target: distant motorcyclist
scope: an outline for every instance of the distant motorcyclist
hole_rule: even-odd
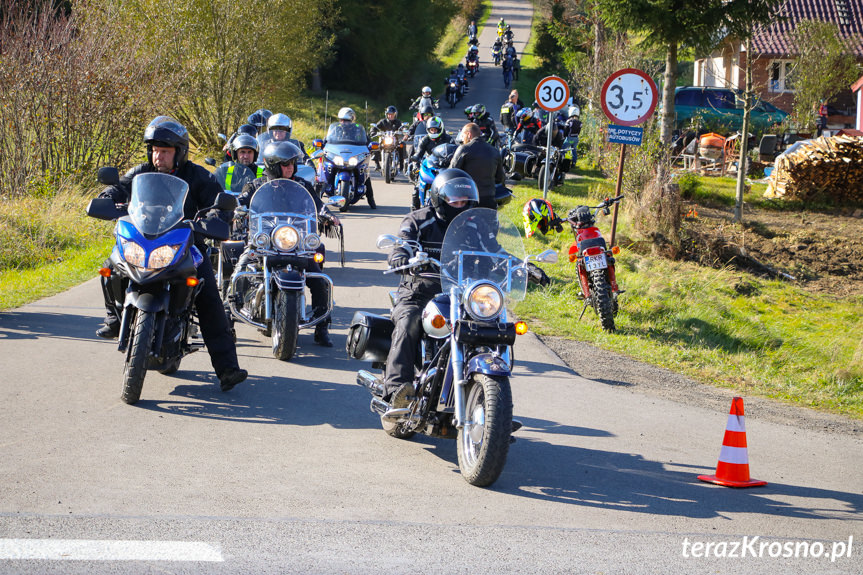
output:
[[[493,146],[497,146],[499,142],[499,134],[494,119],[492,118],[483,104],[479,103],[465,108],[465,114],[469,121],[477,125],[481,131],[484,140]]]
[[[267,132],[273,141],[288,141],[292,143],[300,149],[302,156],[301,163],[309,158],[304,143],[292,137],[292,131],[293,123],[291,119],[288,115],[281,113],[271,115],[267,122]]]
[[[392,337],[392,346],[387,359],[384,382],[376,392],[395,408],[407,406],[413,393],[414,368],[422,333],[421,316],[426,304],[442,290],[439,276],[423,277],[417,267],[399,272],[401,279],[391,317],[395,327]],[[422,250],[431,258],[440,260],[442,244],[447,227],[458,214],[478,204],[479,198],[477,188],[470,176],[461,170],[447,169],[441,171],[434,180],[429,191],[430,205],[411,212],[402,221],[398,235],[402,239],[418,242]],[[391,269],[407,265],[413,255],[404,247],[398,247],[387,257]]]
[[[548,142],[548,130],[552,129],[552,146],[559,147],[563,146],[564,135],[559,122],[554,119],[549,120],[547,112],[540,128],[537,132],[534,138],[534,144],[538,146],[546,146]]]
[[[296,175],[296,167],[302,153],[298,147],[288,140],[269,142],[262,153],[265,169],[264,175],[247,184],[238,199],[239,205],[248,206],[257,190],[267,182],[281,178],[293,180],[300,184],[308,191],[315,203],[318,220],[318,226],[321,231],[328,226],[339,226],[339,219],[328,211],[310,183]],[[324,279],[308,277],[307,282],[311,294],[313,313],[317,318],[327,312],[329,299],[328,284]],[[330,317],[316,325],[314,336],[315,343],[325,347],[332,347],[328,329]],[[246,250],[237,263],[237,270],[258,259],[253,250]],[[315,262],[310,262],[306,271],[317,273],[321,273],[321,266]],[[322,243],[316,251],[325,255],[326,249]]]
[[[468,38],[471,39],[476,39],[478,31],[476,23],[473,19],[468,26]]]
[[[573,105],[568,108],[567,112],[568,116],[563,126],[564,137],[572,137],[580,135],[582,124],[580,120],[580,109],[577,105]]]
[[[246,183],[259,177],[263,168],[256,165],[259,149],[257,140],[253,136],[242,134],[232,140],[231,147],[231,160],[219,166],[215,173],[215,177],[225,190],[236,194],[240,193]]]
[[[337,115],[338,123],[344,126],[348,126],[355,125],[365,136],[365,145],[369,145],[371,141],[368,135],[362,127],[356,123],[356,115],[352,108],[348,107],[341,107]],[[374,197],[371,179],[370,175],[368,175],[364,184],[366,190],[365,197],[371,209],[376,209],[376,203]],[[322,144],[324,148],[328,142],[325,137]],[[332,123],[331,127],[336,123]]]
[[[501,107],[499,121],[504,127],[506,132],[510,133],[514,131],[517,125],[516,114],[523,107],[523,103],[519,100],[517,91],[513,90]]]
[[[410,162],[417,163],[421,162],[424,156],[430,153],[433,148],[441,144],[452,143],[454,139],[444,130],[444,122],[438,115],[426,121],[426,127],[427,133],[422,138],[410,158]]]
[[[385,111],[385,117],[370,128],[369,137],[375,137],[382,133],[390,131],[396,132],[401,129],[402,123],[398,118],[398,109],[393,105],[389,105]],[[380,149],[373,152],[373,157],[375,164],[375,169],[381,171],[380,161],[381,155]],[[403,162],[402,151],[402,146],[397,146],[398,155],[398,162],[400,166]]]
[[[503,50],[502,45],[500,38],[497,38],[494,43],[492,47],[492,56],[495,61],[495,65],[498,65],[503,54]]]
[[[271,110],[263,109],[259,109],[248,116],[247,123],[256,127],[258,134],[264,133],[266,131],[267,121],[272,114]]]
[[[508,43],[512,43],[514,39],[514,34],[511,28],[511,27],[512,26],[507,24],[505,29],[503,33],[503,37],[504,41]]]
[[[439,106],[438,100],[432,97],[432,89],[428,86],[424,86],[421,91],[421,95],[417,98],[413,100],[409,107],[412,110],[420,110],[426,103],[436,110]]]
[[[461,135],[462,145],[456,150],[449,167],[463,170],[468,173],[476,184],[478,190],[480,206],[496,209],[497,203],[495,198],[497,185],[504,183],[506,177],[502,159],[499,150],[482,139],[480,128],[474,123],[468,123],[462,128]]]
[[[534,145],[534,138],[541,125],[538,119],[530,108],[524,107],[516,115],[518,122],[514,133],[517,139],[520,135],[520,140],[523,144]]]
[[[411,137],[414,136],[417,128],[420,124],[424,124],[430,119],[434,116],[434,111],[432,107],[426,104],[419,109],[418,114],[420,118],[415,119],[411,125],[408,131]]]
[[[194,219],[198,212],[214,205],[222,187],[206,169],[187,160],[189,143],[188,131],[176,120],[167,116],[158,116],[145,128],[144,139],[147,150],[147,161],[132,168],[121,178],[119,184],[107,188],[100,194],[99,198],[109,198],[116,203],[127,204],[131,198],[133,180],[138,174],[161,173],[172,175],[185,181],[189,186],[183,209],[185,219]],[[214,369],[219,380],[222,391],[227,391],[246,379],[247,372],[239,368],[234,340],[226,315],[209,258],[204,257],[197,269],[197,277],[202,280],[201,289],[195,300],[199,326]],[[99,337],[113,339],[119,336],[120,320],[115,314],[108,290],[110,281],[119,276],[113,273],[111,278],[103,278],[102,285],[106,306],[106,318],[102,327],[96,332]],[[195,244],[202,253],[206,253],[206,247],[202,244]],[[220,214],[220,217],[229,218],[232,214]]]

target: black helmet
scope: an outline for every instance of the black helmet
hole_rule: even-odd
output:
[[[238,157],[237,152],[243,148],[248,148],[254,150],[254,157],[253,162],[256,162],[259,154],[259,146],[256,138],[247,134],[240,134],[234,138],[231,143],[231,157],[234,162],[238,162]]]
[[[257,128],[251,124],[246,124],[241,125],[237,129],[237,135],[241,134],[245,134],[253,137],[253,138],[257,136]]]
[[[386,108],[385,115],[393,114],[397,116],[398,115],[398,111],[396,107],[393,105],[391,105]]]
[[[483,118],[487,114],[486,108],[483,104],[479,103],[473,106],[471,110],[474,120],[478,120]]]
[[[451,168],[440,171],[431,184],[429,195],[430,203],[439,219],[448,224],[460,213],[466,210],[477,206],[479,202],[478,190],[472,178],[465,172],[459,169]],[[464,207],[453,207],[451,203],[465,201]]]
[[[256,127],[259,131],[263,131],[267,124],[267,121],[272,114],[271,110],[263,109],[259,109],[251,114],[247,119],[248,123]]]
[[[574,219],[576,220],[576,227],[580,229],[590,227],[595,223],[595,219],[587,206],[578,206],[574,212]],[[573,214],[570,214],[571,218]]]
[[[263,153],[263,163],[268,174],[273,178],[282,178],[280,166],[284,164],[292,164],[296,167],[297,161],[301,154],[300,148],[288,141],[271,141],[265,147]]]
[[[159,116],[150,122],[144,133],[144,141],[147,146],[147,155],[148,161],[152,162],[152,146],[175,147],[174,169],[181,168],[186,162],[189,144],[188,130],[176,120],[168,116]]]

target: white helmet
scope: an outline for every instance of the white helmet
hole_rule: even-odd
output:
[[[427,86],[424,86],[421,92],[423,97],[429,97],[432,95],[432,91],[431,87]]]
[[[269,132],[276,129],[286,130],[287,134],[287,138],[291,138],[292,126],[292,120],[285,114],[277,113],[279,114],[273,114],[267,121],[267,128]]]
[[[346,120],[351,122],[355,122],[356,117],[354,112],[350,107],[344,107],[339,110],[338,115],[338,120]]]
[[[580,116],[580,110],[578,106],[577,105],[573,105],[569,107],[568,112],[568,117],[574,117],[579,118]]]

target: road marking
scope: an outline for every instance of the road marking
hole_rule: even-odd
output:
[[[0,560],[55,560],[162,561],[224,562],[221,551],[217,545],[199,542],[167,541],[93,540],[15,539],[0,539]]]

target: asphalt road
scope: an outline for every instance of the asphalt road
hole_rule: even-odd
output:
[[[174,377],[148,373],[140,403],[131,407],[119,401],[122,361],[113,344],[93,336],[103,312],[97,282],[91,282],[0,316],[0,573],[656,573],[827,573],[859,574],[863,563],[863,442],[857,437],[751,418],[746,427],[752,476],[770,482],[766,487],[737,490],[700,483],[695,475],[714,472],[726,424],[727,410],[708,409],[642,394],[624,376],[581,378],[530,333],[518,340],[513,388],[515,416],[524,422],[500,480],[487,490],[469,486],[458,473],[455,442],[419,437],[404,442],[386,436],[368,407],[370,394],[355,384],[355,371],[369,365],[345,357],[346,327],[355,308],[385,313],[394,277],[381,275],[386,258],[373,247],[378,233],[396,231],[410,201],[410,188],[403,178],[389,187],[376,177],[377,211],[361,204],[344,217],[348,248],[347,267],[327,266],[337,290],[333,350],[314,346],[310,330],[301,334],[299,355],[288,364],[272,358],[268,342],[247,326],[238,327],[240,361],[252,376],[229,394],[220,393],[205,353],[190,355]],[[498,70],[484,62],[473,91],[492,110],[505,94]],[[490,23],[503,16],[515,26],[517,39],[526,39],[529,2],[496,2]],[[487,32],[480,41],[484,61],[491,43]],[[500,92],[482,92],[487,75]]]

